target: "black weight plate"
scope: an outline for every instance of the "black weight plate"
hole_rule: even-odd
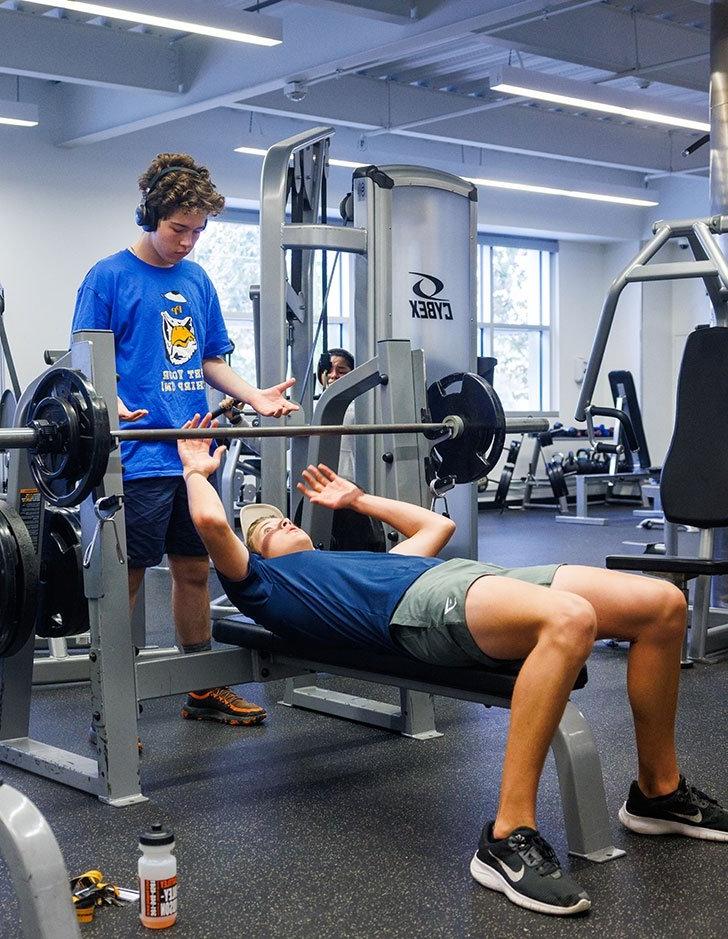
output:
[[[498,508],[504,509],[506,506],[506,501],[512,478],[514,466],[507,464],[503,469],[500,477],[494,500],[494,505]]]
[[[60,509],[48,508],[45,515],[46,532],[43,539],[43,560],[35,625],[36,635],[45,638],[59,638],[86,632],[89,627],[89,612],[84,590],[80,523],[73,513]]]
[[[511,441],[506,459],[506,463],[511,464],[515,467],[519,455],[522,442],[522,438],[516,438]]]
[[[557,500],[568,496],[568,489],[566,481],[564,477],[563,469],[560,461],[551,460],[546,463],[546,470],[552,489],[554,495]]]
[[[5,503],[0,502],[0,592],[0,656],[12,656],[24,647],[33,631],[38,577],[38,566],[34,546],[26,527],[19,515]]]
[[[18,628],[17,597],[17,557],[16,544],[0,503],[0,653],[4,654],[4,650],[9,647]]]
[[[59,397],[48,397],[33,405],[33,420],[55,425],[62,440],[62,446],[55,452],[43,453],[46,480],[50,482],[59,479],[70,479],[80,474],[80,468],[77,461],[80,447],[80,431],[78,414],[75,407],[69,402]]]
[[[505,416],[498,396],[489,384],[478,375],[470,373],[454,373],[430,385],[427,394],[428,406],[433,422],[442,422],[448,415],[457,416],[463,422],[463,431],[459,436],[437,443],[432,451],[432,458],[440,479],[451,475],[457,484],[476,481],[487,475],[494,467],[501,457],[505,442]]]
[[[30,449],[28,453],[31,472],[39,489],[51,504],[64,507],[79,505],[102,480],[107,467],[109,454],[114,447],[105,403],[80,371],[64,368],[55,368],[48,371],[41,379],[33,395],[27,411],[28,422],[32,421],[39,406],[45,398],[59,398],[72,409],[77,419],[78,433],[69,434],[63,471],[58,475],[57,454],[49,454]]]
[[[13,427],[17,403],[14,395],[12,389],[5,389],[0,397],[0,427],[5,428]]]
[[[13,391],[10,389],[5,389],[0,397],[0,428],[9,428],[14,426],[14,421],[17,404]],[[5,494],[7,486],[7,480],[10,455],[10,451],[5,452],[0,452],[0,485],[1,489],[0,496]]]

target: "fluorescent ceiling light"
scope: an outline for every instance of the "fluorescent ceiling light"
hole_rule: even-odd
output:
[[[558,196],[578,199],[620,204],[629,206],[644,207],[657,206],[658,202],[650,200],[604,193],[597,193],[588,191],[567,189],[556,187],[535,185],[508,181],[480,178],[462,177],[468,181],[482,187],[522,191],[537,194]]]
[[[27,127],[37,126],[39,122],[38,107],[34,104],[12,101],[1,100],[0,103],[0,124]]]
[[[489,79],[490,90],[549,102],[567,107],[596,111],[624,117],[634,120],[681,128],[693,131],[710,132],[710,123],[696,119],[694,110],[667,101],[663,102],[654,98],[646,108],[646,98],[639,94],[557,77],[529,69],[505,67]]]
[[[530,192],[534,194],[558,196],[579,199],[619,204],[637,207],[644,207],[657,206],[658,202],[650,200],[605,193],[595,193],[587,191],[566,189],[549,186],[541,186],[509,181],[481,178],[461,177],[466,180],[482,187]],[[234,151],[248,155],[265,157],[267,149],[240,146]],[[352,168],[356,168],[365,164],[344,160],[330,159],[330,165]]]
[[[243,146],[235,148],[235,152],[237,152],[245,155],[258,156],[266,156],[267,152],[267,149],[248,147]]]
[[[56,9],[63,9],[96,17],[120,20],[137,24],[169,29],[216,38],[268,46],[279,45],[282,41],[281,19],[249,12],[220,9],[205,13],[205,18],[218,25],[206,25],[195,21],[200,15],[200,5],[186,0],[130,0],[131,4],[145,7],[147,11],[151,7],[155,12],[144,12],[132,9],[126,9],[78,0],[25,0],[27,2]]]

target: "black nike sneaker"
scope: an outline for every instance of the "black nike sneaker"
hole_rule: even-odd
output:
[[[528,827],[518,827],[505,839],[492,839],[493,822],[485,826],[481,835],[479,847],[471,862],[470,871],[475,880],[489,889],[504,893],[509,900],[520,907],[546,914],[565,916],[581,913],[591,908],[591,902],[585,891],[561,869],[557,856],[551,847],[537,831]]]
[[[624,826],[635,833],[649,835],[675,834],[700,839],[718,841],[728,841],[728,811],[715,800],[686,782],[681,774],[678,788],[672,793],[661,797],[647,798],[640,789],[636,781],[632,782],[627,800],[619,811],[619,819]]]

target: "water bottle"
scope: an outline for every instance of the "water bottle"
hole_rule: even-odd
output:
[[[165,831],[161,823],[154,823],[149,831],[142,833],[139,837],[139,849],[142,853],[138,863],[138,872],[140,887],[140,919],[143,926],[153,929],[167,928],[175,923],[177,916],[177,868],[176,859],[172,853],[175,845],[173,832]]]

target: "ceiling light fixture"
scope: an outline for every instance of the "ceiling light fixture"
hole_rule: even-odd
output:
[[[265,46],[279,45],[282,41],[282,28],[280,19],[255,13],[220,9],[205,13],[205,18],[214,21],[212,26],[193,21],[201,9],[189,0],[144,0],[143,4],[138,0],[131,0],[146,8],[145,12],[129,9],[122,9],[97,3],[85,2],[81,0],[25,0],[30,3],[56,9],[62,9],[104,18],[120,20],[137,24],[174,30],[222,39]]]
[[[37,126],[39,122],[39,117],[38,108],[35,104],[6,100],[0,100],[0,124],[27,127]]]
[[[500,180],[481,178],[462,177],[477,186],[489,188],[495,188],[528,192],[535,194],[548,195],[618,204],[637,207],[643,207],[658,206],[658,202],[650,200],[605,193],[599,193],[582,190],[574,190],[548,186],[544,186]]]
[[[528,192],[535,194],[556,196],[618,204],[636,207],[649,207],[659,205],[657,201],[606,193],[596,193],[584,190],[573,190],[556,187],[535,185],[517,182],[483,178],[461,177],[478,186]],[[267,153],[267,149],[242,146],[235,148],[235,152],[247,155],[264,157]],[[331,165],[347,168],[356,168],[368,164],[331,158],[329,161]]]
[[[710,131],[709,122],[696,119],[694,109],[682,107],[666,100],[664,102],[654,98],[647,102],[645,96],[589,83],[560,78],[530,69],[504,67],[489,79],[489,90],[552,103],[566,107],[591,110],[628,118],[633,120],[659,124],[694,131]]]

